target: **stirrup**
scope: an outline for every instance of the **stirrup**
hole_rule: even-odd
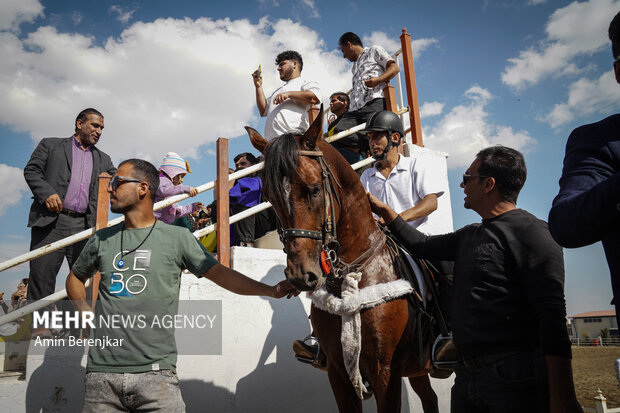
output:
[[[320,345],[318,341],[315,336],[309,335],[308,335],[301,341],[305,344],[312,346],[312,345],[316,344],[317,348],[316,354],[315,354],[314,358],[310,358],[301,356],[295,353],[295,357],[298,361],[309,364],[313,364],[317,362],[321,353],[321,349]],[[312,344],[305,343],[309,341],[315,344]]]
[[[432,347],[431,352],[431,361],[432,365],[436,368],[445,369],[453,369],[456,364],[458,364],[458,358],[454,360],[440,361],[436,359],[437,351],[442,345],[446,344],[452,340],[452,333],[447,336],[443,336],[441,333],[435,340]]]

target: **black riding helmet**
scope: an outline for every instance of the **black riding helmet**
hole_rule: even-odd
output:
[[[401,119],[394,112],[385,110],[387,111],[382,111],[376,112],[370,116],[366,123],[366,128],[360,132],[365,136],[369,132],[387,132],[388,144],[384,151],[381,155],[375,155],[375,159],[379,160],[384,158],[392,145],[393,145],[391,137],[394,132],[398,133],[401,139],[404,135],[404,130]]]
[[[404,136],[404,130],[401,119],[393,111],[384,111],[376,112],[371,115],[366,124],[366,128],[361,133],[387,131],[389,136],[394,132],[398,132],[401,138]]]

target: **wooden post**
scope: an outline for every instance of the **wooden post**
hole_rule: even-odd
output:
[[[383,90],[385,98],[386,104],[386,110],[393,111],[391,112],[395,112],[399,109],[398,108],[395,92],[395,88],[391,85],[387,85]]]
[[[217,171],[216,188],[217,210],[217,255],[219,263],[227,267],[230,267],[230,241],[229,206],[229,181],[228,183],[229,169],[228,139],[223,138],[218,138],[216,143],[217,155]]]
[[[388,85],[383,89],[386,105],[386,109],[393,112],[397,112],[398,108],[394,86]],[[404,135],[398,148],[398,152],[405,156],[409,156],[405,152],[405,141]]]
[[[112,176],[106,172],[102,172],[98,177],[97,213],[96,214],[96,230],[102,229],[107,227],[109,214],[109,194],[107,190]],[[98,295],[98,292],[101,276],[99,272],[94,275],[91,287],[91,304],[94,308]]]
[[[411,42],[411,37],[407,32],[405,28],[403,28],[401,37],[402,58],[404,69],[404,81],[406,86],[412,137],[412,142],[419,146],[423,146],[421,125],[419,111],[419,106],[416,83]]]
[[[96,226],[96,230],[102,229],[107,227],[108,221],[109,211],[109,194],[107,190],[111,179],[111,175],[106,172],[102,172],[98,177],[98,188],[97,207]]]

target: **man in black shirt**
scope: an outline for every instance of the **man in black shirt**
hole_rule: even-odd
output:
[[[546,223],[524,210],[516,208],[517,197],[526,179],[526,168],[522,155],[514,149],[496,146],[482,150],[463,176],[464,207],[473,210],[482,217],[482,223],[469,225],[453,233],[435,236],[426,236],[411,227],[386,205],[369,194],[369,199],[374,212],[384,219],[389,228],[415,257],[454,261],[453,339],[460,356],[451,398],[451,412],[582,412],[576,399],[572,377],[570,343],[565,325],[564,272],[562,249],[552,239]]]
[[[335,92],[330,97],[330,112],[332,113],[328,120],[328,131],[327,136],[329,137],[355,126],[357,124],[344,121],[342,116],[349,110],[350,98],[345,92]],[[361,139],[358,134],[353,134],[331,143],[349,163],[353,164],[363,159],[360,150]]]

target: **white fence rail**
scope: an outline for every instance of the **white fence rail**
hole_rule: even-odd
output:
[[[93,227],[66,238],[18,256],[0,263],[0,272],[32,260],[90,237],[95,233],[97,228]],[[62,290],[42,299],[38,302],[32,303],[14,312],[0,317],[0,325],[14,321],[27,314],[66,297],[66,290]],[[230,224],[234,223],[271,206],[267,201],[240,213],[230,217]],[[228,176],[229,181],[249,175],[263,169],[264,163],[262,162],[251,167],[233,173]],[[154,210],[159,210],[190,197],[189,194],[180,194],[161,201],[154,205]],[[364,123],[325,139],[330,143],[348,136],[363,129],[366,124]],[[399,74],[398,82],[400,106],[395,103],[394,109],[401,107],[394,112],[399,116],[411,111],[409,107],[403,107],[401,79]],[[196,237],[200,237],[216,230],[218,224],[214,224],[193,233]],[[215,188],[217,181],[212,181],[197,187],[198,194]],[[369,158],[352,165],[354,169],[358,169],[373,162],[373,158]],[[107,222],[108,227],[124,221],[124,217],[118,217]],[[408,41],[409,36],[404,29],[401,38],[401,43]],[[407,62],[411,64],[411,73],[413,73],[413,62],[410,55]],[[416,93],[414,107],[417,115],[417,91]],[[396,58],[403,53],[401,49],[394,54]],[[409,93],[410,86],[408,82],[407,87]],[[411,128],[404,132],[409,133]]]
[[[575,338],[571,338],[572,345],[579,346],[620,346],[620,338],[616,337],[610,337],[604,338],[600,337],[592,338],[582,338],[579,337]]]
[[[95,231],[94,227],[74,235],[0,263],[0,272],[12,267],[85,239],[93,235]],[[67,297],[66,288],[49,296],[0,317],[0,325],[15,321],[26,315]],[[260,204],[243,211],[230,217],[230,224],[235,223],[272,206],[268,201]],[[229,181],[249,175],[263,169],[264,163],[260,163],[229,175]],[[188,194],[181,194],[166,199],[155,204],[153,210],[158,210],[190,197]],[[332,142],[350,135],[364,128],[365,123],[328,138],[328,142]],[[217,222],[194,232],[194,237],[199,238],[212,232],[217,229]],[[368,158],[351,165],[356,170],[375,161],[374,158]],[[197,187],[199,193],[215,188],[215,180]],[[108,227],[124,221],[124,217],[118,217],[108,222]],[[409,109],[404,107],[398,114],[406,113]]]

